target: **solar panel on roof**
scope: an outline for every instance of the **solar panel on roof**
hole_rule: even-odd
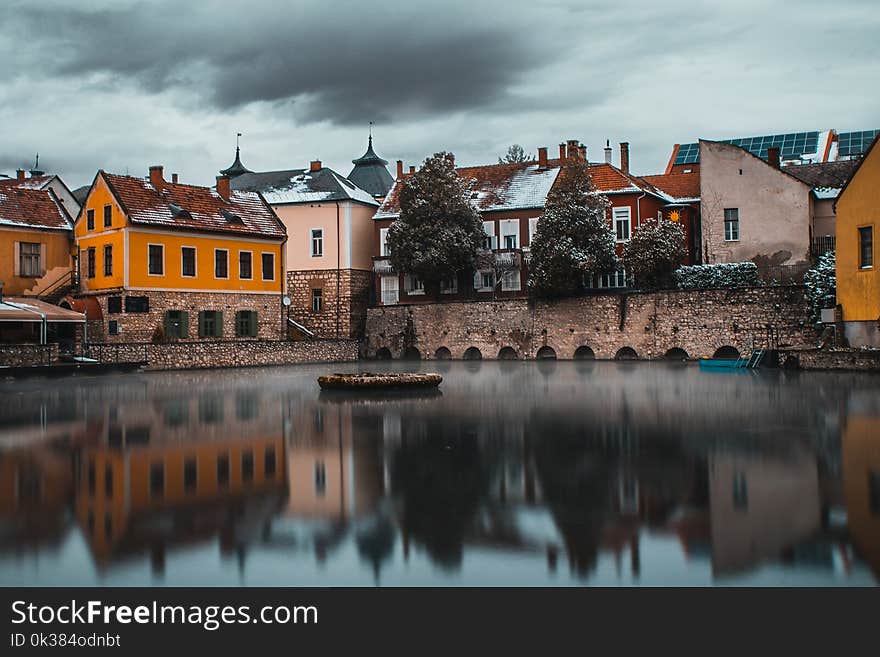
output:
[[[779,147],[781,159],[798,159],[802,156],[816,153],[818,149],[819,131],[807,132],[737,138],[722,141],[722,142],[738,146],[763,159],[767,159],[767,152],[770,147]],[[699,145],[695,143],[681,145],[673,164],[693,164],[699,162]]]
[[[842,156],[857,155],[865,152],[876,137],[880,130],[863,130],[865,131],[841,132],[838,136],[838,154]]]

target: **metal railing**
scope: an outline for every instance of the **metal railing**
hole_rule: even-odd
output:
[[[811,245],[811,251],[814,256],[820,256],[828,252],[835,252],[836,238],[832,235],[825,235],[827,236],[813,237]]]
[[[145,364],[149,362],[148,353],[149,343],[90,343],[83,348],[82,353],[84,357],[93,359],[101,363],[124,363]]]
[[[373,263],[373,269],[374,273],[381,274],[389,274],[394,273],[394,269],[389,258],[386,257],[382,258],[374,258]]]

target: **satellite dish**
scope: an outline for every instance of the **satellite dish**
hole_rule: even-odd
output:
[[[290,306],[291,304],[291,300],[288,296],[284,296],[282,300],[283,305],[286,306]]]

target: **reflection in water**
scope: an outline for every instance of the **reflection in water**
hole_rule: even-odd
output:
[[[63,386],[36,380],[0,384],[0,584],[446,584],[875,584],[880,567],[880,380],[858,374],[712,373],[678,365],[543,360],[420,364],[425,371],[444,367],[442,393],[384,395],[318,394],[315,367],[149,374],[71,379]],[[382,370],[419,367],[391,361]]]

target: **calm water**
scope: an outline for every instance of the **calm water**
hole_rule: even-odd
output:
[[[0,585],[876,585],[880,576],[880,377],[859,374],[766,372],[706,373],[691,365],[549,362],[423,363],[445,375],[439,396],[329,397],[318,393],[315,376],[344,366],[138,374],[0,383]]]

